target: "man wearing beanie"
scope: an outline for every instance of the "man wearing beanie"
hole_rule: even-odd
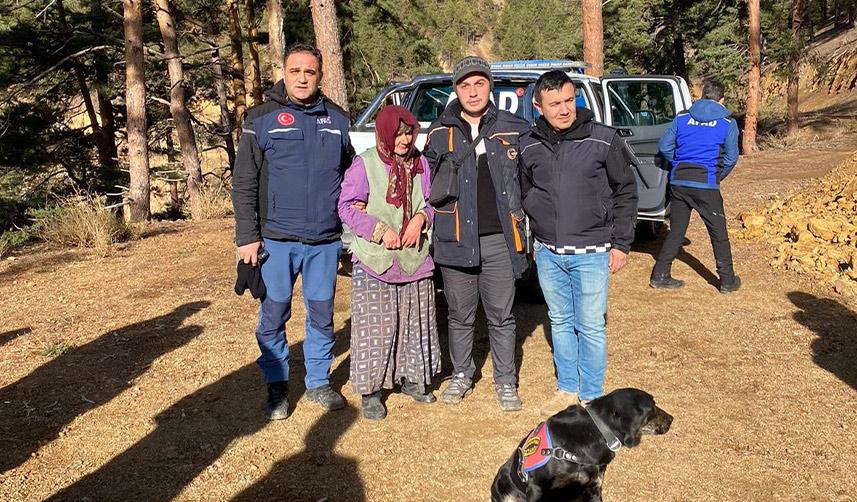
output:
[[[518,395],[515,356],[516,325],[512,310],[516,280],[526,269],[524,216],[522,211],[517,160],[519,135],[528,129],[526,121],[496,107],[491,100],[493,81],[489,64],[479,57],[470,56],[461,60],[454,68],[453,83],[457,99],[450,102],[439,118],[430,126],[425,151],[434,176],[445,162],[458,162],[458,196],[436,208],[433,229],[433,258],[441,271],[448,308],[449,347],[453,370],[452,380],[441,395],[444,403],[457,404],[471,392],[475,367],[472,356],[475,317],[480,297],[487,320],[496,395],[502,411],[521,410],[521,401]]]

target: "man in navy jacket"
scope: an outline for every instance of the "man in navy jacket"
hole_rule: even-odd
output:
[[[534,94],[535,106],[542,115],[520,139],[521,192],[524,210],[528,216],[535,239],[534,251],[539,280],[546,301],[551,322],[554,360],[557,376],[557,391],[541,410],[542,416],[550,416],[580,401],[585,403],[602,395],[607,360],[606,339],[606,320],[609,274],[617,272],[626,264],[633,239],[638,197],[635,179],[624,142],[615,129],[595,122],[591,110],[576,107],[575,88],[569,76],[560,70],[544,73],[536,82]]]
[[[715,257],[717,271],[720,277],[720,292],[727,293],[739,290],[741,283],[734,271],[722,197],[719,189],[720,183],[731,172],[738,160],[738,127],[730,112],[723,104],[723,86],[712,80],[706,80],[703,89],[703,98],[695,102],[688,112],[679,113],[660,141],[659,146],[660,152],[672,166],[669,177],[671,194],[670,232],[661,249],[651,276],[650,284],[653,288],[677,289],[683,286],[685,282],[671,277],[671,265],[681,248],[689,222],[691,210],[696,210],[705,224],[710,237]]]
[[[329,386],[329,372],[333,358],[333,311],[336,274],[341,246],[341,225],[336,208],[343,175],[353,156],[348,134],[349,115],[319,92],[322,64],[320,52],[312,46],[296,44],[287,51],[283,79],[266,92],[266,102],[249,110],[244,122],[234,171],[232,197],[235,215],[237,253],[243,262],[260,267],[267,294],[262,299],[256,335],[261,354],[257,361],[264,373],[268,391],[267,416],[271,421],[288,417],[287,389],[289,350],[284,328],[290,317],[293,286],[299,274],[303,275],[302,292],[307,314],[303,347],[305,371],[306,398],[328,410],[344,408],[344,398]],[[263,247],[269,257],[259,259]]]

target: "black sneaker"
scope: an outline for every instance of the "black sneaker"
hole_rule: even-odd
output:
[[[721,293],[726,294],[734,292],[739,290],[741,286],[741,280],[739,276],[735,275],[732,281],[728,282],[721,282],[719,289]]]
[[[319,404],[324,408],[329,411],[342,409],[345,405],[345,400],[340,394],[336,392],[328,385],[323,385],[323,386],[306,390],[306,394],[305,395],[308,400]]]
[[[406,380],[402,385],[401,388],[402,393],[411,397],[416,401],[422,403],[432,403],[436,401],[436,398],[432,392],[425,392],[421,390],[419,385]]]
[[[387,414],[387,412],[380,398],[380,392],[374,392],[376,393],[362,396],[362,413],[364,418],[371,420],[381,420],[385,418]]]
[[[267,399],[266,414],[268,420],[280,420],[288,418],[289,414],[289,408],[287,386],[287,381],[280,381],[267,384],[267,391],[268,395]]]
[[[657,289],[679,289],[686,285],[684,281],[672,278],[668,272],[667,274],[662,274],[652,275],[650,279],[650,287]]]

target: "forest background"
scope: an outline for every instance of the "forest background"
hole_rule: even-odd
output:
[[[291,0],[151,0],[4,0],[0,7],[0,231],[0,255],[37,238],[90,246],[130,236],[134,232],[114,219],[97,217],[105,207],[124,210],[126,219],[221,217],[229,213],[228,186],[241,121],[247,107],[261,103],[263,90],[279,79],[283,47],[296,42],[318,43],[325,54],[325,91],[355,116],[385,84],[423,73],[448,71],[458,58],[471,53],[493,60],[544,58],[585,59],[582,25],[592,1],[534,0],[352,0],[339,2]],[[752,62],[750,22],[755,4],[761,29],[758,61],[764,74],[759,110],[760,134],[784,134],[788,107],[782,105],[790,85],[810,66],[814,84],[824,80],[833,92],[852,88],[854,78],[836,79],[838,68],[835,59],[814,57],[804,50],[811,40],[854,25],[855,0],[609,0],[595,3],[603,20],[603,71],[679,75],[697,84],[704,74],[716,77],[728,87],[728,106],[739,116],[744,114]],[[328,71],[328,63],[342,68]]]

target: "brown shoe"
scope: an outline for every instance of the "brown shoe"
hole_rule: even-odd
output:
[[[577,393],[568,392],[560,390],[557,390],[551,398],[545,404],[540,410],[540,414],[544,417],[550,417],[564,410],[568,407],[578,404],[578,397]]]

